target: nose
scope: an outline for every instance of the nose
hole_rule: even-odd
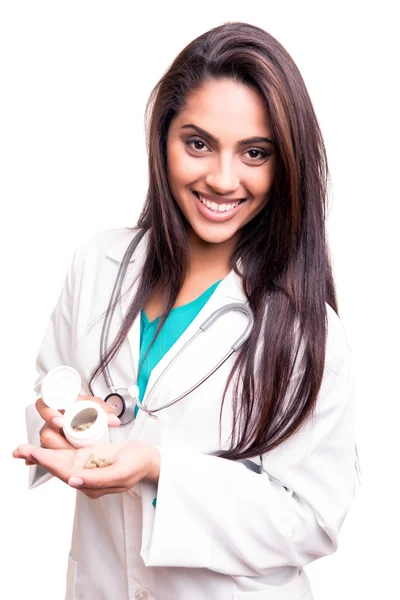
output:
[[[209,187],[214,189],[215,192],[226,195],[226,194],[231,193],[237,190],[240,184],[240,179],[234,165],[233,159],[227,156],[221,158],[215,163],[215,167],[211,169],[206,178],[206,182]]]

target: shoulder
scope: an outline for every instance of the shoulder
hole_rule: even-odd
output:
[[[100,276],[107,280],[111,277],[115,277],[115,273],[118,268],[129,245],[139,231],[137,228],[116,228],[112,229],[103,230],[89,236],[77,246],[75,252],[69,265],[68,276],[70,286],[79,292],[83,286],[95,284],[99,280]],[[135,254],[136,259],[144,246],[141,242]]]
[[[102,268],[105,263],[120,263],[124,256],[126,250],[131,242],[140,231],[138,228],[116,228],[103,230],[91,235],[78,245],[71,263],[71,269],[73,273]],[[135,258],[143,253],[146,243],[146,235],[145,239],[141,241],[135,253]]]
[[[91,235],[82,242],[77,248],[76,253],[81,261],[89,257],[96,257],[101,259],[107,255],[116,260],[122,259],[124,253],[129,244],[138,232],[138,228],[123,228],[117,228],[102,230]]]

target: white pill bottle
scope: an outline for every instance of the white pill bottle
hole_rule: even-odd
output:
[[[63,431],[66,438],[74,447],[79,448],[87,447],[97,443],[109,443],[110,441],[107,413],[95,402],[88,400],[76,401],[81,389],[81,381],[79,373],[71,367],[63,365],[49,371],[43,380],[41,386],[41,396],[44,402],[48,407],[65,411],[63,417]],[[88,422],[92,422],[91,426],[82,431],[73,429]]]

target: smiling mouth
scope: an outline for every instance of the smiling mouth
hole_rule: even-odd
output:
[[[196,196],[203,205],[213,212],[218,213],[223,213],[228,212],[234,209],[239,205],[246,201],[246,199],[242,199],[234,202],[230,202],[224,203],[222,202],[218,203],[205,198],[195,191],[191,192]]]

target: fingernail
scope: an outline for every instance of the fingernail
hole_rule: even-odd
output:
[[[116,426],[120,424],[120,421],[118,417],[114,414],[109,414],[108,417],[108,422],[110,426]]]
[[[52,423],[57,427],[61,428],[63,425],[63,419],[60,417],[55,417],[52,419]]]
[[[68,481],[68,485],[72,487],[78,487],[82,486],[84,482],[81,478],[73,476],[74,477],[70,477]]]

